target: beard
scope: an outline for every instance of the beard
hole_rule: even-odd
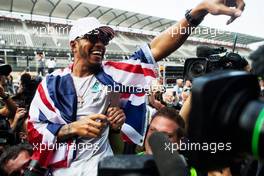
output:
[[[98,64],[92,63],[94,64],[89,64],[88,67],[89,72],[92,72],[90,73],[96,74],[100,72],[102,68],[101,64],[99,62]]]

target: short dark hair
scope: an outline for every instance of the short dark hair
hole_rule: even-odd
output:
[[[19,152],[26,151],[31,155],[33,154],[33,149],[31,145],[26,143],[22,143],[24,144],[20,144],[13,146],[9,147],[6,149],[5,150],[2,154],[0,158],[0,176],[1,174],[6,175],[6,172],[4,171],[4,167],[10,159],[14,159],[21,153]]]
[[[31,80],[31,75],[28,73],[23,73],[21,76],[20,81],[21,83],[25,88],[25,84],[26,85],[30,84]]]
[[[179,127],[177,131],[177,136],[180,138],[184,136],[185,134],[185,122],[181,116],[180,117],[179,111],[173,108],[167,107],[163,107],[165,108],[162,108],[155,113],[152,117],[152,119],[150,123],[152,122],[155,117],[160,116],[164,118],[170,119],[170,120],[174,121],[178,126],[179,124]]]

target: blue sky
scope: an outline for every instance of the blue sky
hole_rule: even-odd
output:
[[[148,15],[156,16],[171,19],[178,20],[183,17],[186,10],[192,8],[202,0],[77,0],[75,1],[89,2],[87,3],[97,4],[103,6],[111,7],[124,10],[141,13]],[[211,27],[218,28],[230,31],[238,32],[252,35],[262,37],[264,38],[264,0],[245,0],[246,4],[245,10],[241,17],[229,25],[226,25],[227,17],[223,16],[219,16],[215,17],[211,16],[207,16],[202,25]]]

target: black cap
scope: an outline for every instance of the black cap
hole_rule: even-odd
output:
[[[3,75],[8,76],[12,71],[12,67],[10,65],[6,64],[0,64],[0,75]]]

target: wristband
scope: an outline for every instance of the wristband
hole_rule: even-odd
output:
[[[191,14],[192,9],[188,10],[187,10],[185,14],[185,17],[188,22],[191,26],[195,26],[195,27],[199,25],[203,20],[205,18],[201,17],[198,18],[196,20]]]

